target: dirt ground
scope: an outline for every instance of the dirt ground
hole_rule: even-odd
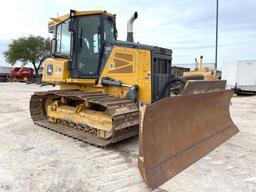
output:
[[[36,85],[28,85],[20,83],[0,83],[0,191],[38,191],[115,191],[150,191],[143,182],[141,177],[137,168],[138,144],[138,137],[133,138],[107,149],[103,149],[80,142],[40,127],[34,125],[30,117],[28,106],[30,95],[35,91],[40,91],[54,89],[51,87],[40,87]],[[240,130],[238,134],[209,154],[166,183],[155,190],[157,192],[165,191],[176,192],[214,192],[218,191],[225,192],[251,192],[256,191],[256,96],[249,97],[234,97],[232,100],[231,112],[233,120]]]

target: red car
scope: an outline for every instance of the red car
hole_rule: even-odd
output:
[[[14,67],[11,71],[11,78],[12,80],[21,81],[26,81],[24,82],[31,80],[32,80],[33,76],[33,74],[34,70],[32,68],[26,67]]]

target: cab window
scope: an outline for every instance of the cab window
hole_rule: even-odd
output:
[[[70,55],[70,46],[71,34],[68,30],[68,28],[69,20],[66,20],[61,24],[57,26],[57,32],[56,36],[57,42],[56,50],[56,54],[66,55]]]

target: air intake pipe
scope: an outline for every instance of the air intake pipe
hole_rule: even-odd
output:
[[[137,19],[138,15],[137,11],[136,13],[135,11],[134,13],[128,21],[127,24],[127,41],[132,42],[134,42],[133,33],[133,24],[136,19]]]

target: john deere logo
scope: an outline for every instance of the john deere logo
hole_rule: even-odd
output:
[[[47,67],[47,75],[52,75],[53,71],[53,65],[52,64],[48,64]]]

